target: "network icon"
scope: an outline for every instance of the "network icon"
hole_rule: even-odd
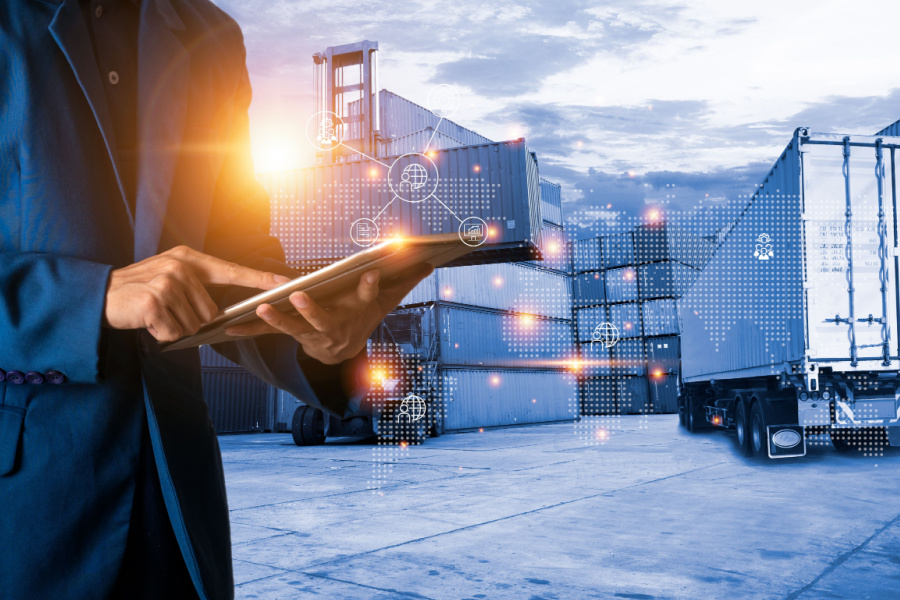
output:
[[[340,116],[330,111],[321,111],[311,116],[307,124],[306,132],[308,141],[319,151],[332,150],[342,146],[388,169],[387,180],[392,199],[372,218],[359,218],[350,225],[350,238],[353,243],[361,247],[371,246],[379,240],[380,232],[377,222],[383,213],[397,200],[413,204],[431,201],[438,203],[459,222],[458,233],[461,241],[469,246],[475,247],[483,245],[494,232],[483,219],[473,216],[461,218],[444,202],[437,196],[439,174],[437,166],[430,156],[431,145],[444,119],[454,114],[459,106],[459,95],[451,85],[442,84],[434,87],[428,96],[428,108],[439,120],[428,142],[421,152],[412,152],[396,157],[390,165],[342,143],[346,127]]]
[[[427,405],[424,399],[413,394],[410,394],[402,400],[398,412],[398,416],[406,416],[409,422],[416,422],[424,418],[427,409]]]
[[[596,326],[592,333],[591,348],[595,342],[601,343],[604,348],[612,348],[619,340],[619,332],[617,327],[611,323],[605,322]]]

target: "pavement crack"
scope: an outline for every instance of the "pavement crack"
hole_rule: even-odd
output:
[[[880,528],[860,544],[843,553],[828,565],[817,577],[801,588],[784,597],[784,600],[795,600],[818,584],[822,579],[833,572],[840,566],[860,551],[870,544],[869,543],[888,529],[896,524],[900,523],[900,514]]]

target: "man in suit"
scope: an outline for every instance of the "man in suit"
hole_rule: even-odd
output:
[[[240,28],[209,0],[6,0],[0,4],[0,449],[0,598],[232,598],[233,592],[228,515],[220,453],[202,397],[197,349],[160,354],[158,343],[195,332],[221,305],[287,280],[282,247],[268,232],[268,198],[253,178],[248,121],[250,90]],[[262,323],[233,331],[235,339],[216,348],[269,382],[338,415],[352,414],[361,393],[356,378],[368,335],[380,319],[429,271],[424,268],[400,282],[380,287],[376,273],[363,274],[358,289],[323,307],[299,293],[291,297],[300,317],[260,306]]]

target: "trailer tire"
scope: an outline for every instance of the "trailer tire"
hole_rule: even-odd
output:
[[[686,418],[686,425],[689,432],[694,433],[705,429],[705,406],[699,402],[692,396],[685,397]]]
[[[751,435],[749,429],[749,422],[748,415],[744,400],[739,399],[735,402],[734,409],[734,417],[737,440],[739,450],[742,456],[749,457],[753,455],[753,449],[751,443]]]
[[[759,401],[754,401],[750,411],[750,427],[749,431],[750,435],[749,446],[752,454],[763,457],[768,457],[768,436],[763,412]]]
[[[321,410],[308,406],[304,405],[297,408],[293,416],[291,432],[295,444],[299,446],[310,446],[323,444],[325,440],[325,431],[324,414]]]
[[[679,398],[678,404],[679,420],[679,424],[683,427],[687,428],[687,423],[686,414],[687,412],[685,398],[683,396]]]

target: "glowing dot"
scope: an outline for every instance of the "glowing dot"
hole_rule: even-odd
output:
[[[626,330],[627,329],[631,329],[632,328],[632,324],[630,322],[626,322],[624,326]]]
[[[454,346],[455,348],[459,348],[459,344],[457,343],[455,343]]]
[[[537,401],[536,399],[532,399],[532,403],[536,403]]]
[[[647,213],[647,217],[649,221],[657,221],[659,220],[661,215],[659,210],[657,209],[652,209]]]
[[[479,428],[479,433],[483,433],[484,431],[484,429],[483,428]]]
[[[373,178],[377,177],[378,173],[377,169],[375,168],[371,168],[369,171],[369,176]]]
[[[443,293],[446,298],[449,298],[453,296],[453,292],[452,288],[446,287],[448,288],[444,288]]]
[[[611,209],[612,208],[612,204],[610,203],[609,202],[606,206],[607,209]]]
[[[498,276],[493,279],[493,283],[495,287],[502,287],[503,283],[504,283],[502,278]]]
[[[491,385],[495,386],[499,386],[500,382],[500,378],[498,375],[495,375],[491,376],[490,381]]]
[[[519,318],[520,324],[524,327],[530,327],[534,322],[534,317],[531,315],[524,314],[526,315],[520,315]]]
[[[477,173],[478,171],[479,173],[481,169],[480,165],[476,164],[473,167],[473,171]]]
[[[630,270],[625,271],[624,276],[625,280],[630,280],[634,278],[634,274],[632,270],[628,269]]]
[[[629,170],[628,172],[627,170],[627,175],[632,178],[636,176],[636,172],[631,170]]]
[[[608,439],[609,435],[608,431],[607,430],[602,428],[598,428],[595,432],[595,438],[598,440],[604,440]]]
[[[662,377],[662,373],[663,374],[661,370],[655,370],[653,373],[654,377],[658,377],[656,378]]]
[[[578,148],[582,148],[584,144],[583,141],[579,140],[577,142],[576,140],[576,145]]]
[[[557,254],[559,250],[559,246],[558,244],[554,242],[550,242],[547,246],[546,250],[548,254],[553,255]]]
[[[494,237],[496,232],[494,228],[488,228],[488,233],[486,237],[488,238],[492,238]]]
[[[406,441],[401,441],[400,443],[400,447],[405,448],[409,445],[408,444]]]
[[[595,273],[594,276],[595,279],[599,279],[600,277],[599,273]]]

